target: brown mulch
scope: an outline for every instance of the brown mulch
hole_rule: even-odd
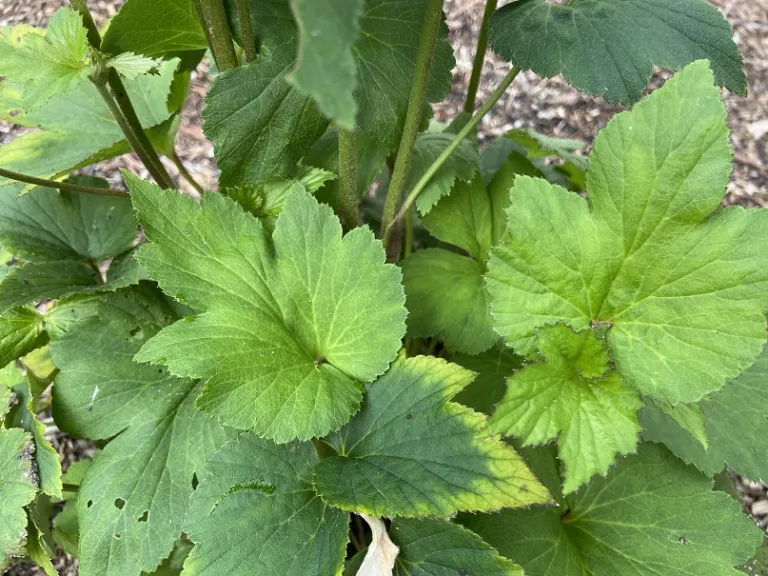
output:
[[[734,171],[728,190],[728,201],[749,206],[768,206],[768,0],[708,0],[723,12],[734,27],[736,40],[744,56],[749,84],[749,96],[744,99],[724,92],[734,152]],[[528,72],[521,74],[492,112],[481,124],[480,139],[485,141],[512,128],[530,127],[552,136],[576,138],[591,142],[597,132],[621,108],[582,94],[568,85],[562,78],[542,79]],[[454,91],[435,110],[437,119],[450,120],[461,110],[474,56],[474,46],[483,12],[484,0],[446,0],[451,40],[456,52],[457,66],[454,72]],[[204,137],[200,115],[210,80],[204,63],[193,75],[192,83],[176,145],[177,153],[197,181],[206,188],[215,188],[218,175],[210,143]],[[20,23],[44,26],[52,14],[66,2],[62,0],[0,0],[0,27]],[[119,185],[118,167],[125,167],[143,177],[149,176],[136,157],[129,155],[100,164],[93,172],[108,178],[115,186]],[[490,94],[509,69],[509,65],[489,53],[478,96],[480,102]],[[740,485],[745,505],[761,526],[766,526],[768,516],[757,513],[755,502],[768,501],[768,490],[764,485],[743,480]],[[88,454],[90,448],[87,443],[73,441],[64,435],[58,433],[54,439],[67,464],[76,456]],[[114,15],[121,4],[122,0],[89,0],[99,24]],[[56,560],[56,566],[62,576],[77,576],[77,562],[66,555]],[[0,120],[0,145],[20,134],[22,130]],[[7,572],[5,576],[26,576],[42,574],[39,570],[21,565]],[[191,187],[180,177],[176,166],[164,159],[166,167],[182,189],[191,193]],[[670,75],[659,71],[651,82],[654,88]]]

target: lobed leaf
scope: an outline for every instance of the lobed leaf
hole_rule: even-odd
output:
[[[633,110],[616,116],[597,138],[590,160],[587,188],[587,200],[542,180],[518,177],[512,190],[507,237],[493,251],[486,277],[495,329],[515,350],[527,355],[533,351],[535,329],[561,321],[576,330],[608,327],[607,342],[623,380],[647,396],[673,404],[699,400],[753,363],[766,339],[764,311],[768,303],[768,212],[720,207],[730,172],[730,153],[724,107],[705,62],[690,65]]]
[[[26,537],[25,530],[27,519],[24,507],[34,499],[37,488],[32,466],[32,460],[29,449],[31,439],[28,433],[18,428],[4,430],[0,428],[0,500],[3,504],[0,508],[0,569],[5,569],[18,557],[22,555]]]
[[[44,334],[43,319],[33,308],[21,307],[8,310],[0,318],[0,365],[4,366],[18,358],[45,344],[48,340]]]
[[[137,361],[165,364],[175,375],[206,378],[207,384],[195,405],[233,427],[254,429],[258,434],[280,442],[321,436],[342,426],[358,408],[362,395],[361,382],[371,381],[384,371],[399,350],[404,329],[405,310],[399,271],[386,263],[383,248],[367,228],[357,228],[342,238],[341,224],[329,209],[300,189],[289,193],[271,239],[260,221],[220,194],[205,194],[200,203],[126,175],[149,244],[139,250],[139,262],[166,292],[204,313],[183,322],[178,322],[150,340],[136,357]]]
[[[323,459],[315,469],[315,487],[325,502],[341,508],[374,516],[449,516],[460,510],[497,510],[504,507],[519,507],[549,501],[548,493],[513,450],[491,434],[485,417],[449,400],[472,381],[474,374],[460,367],[432,357],[399,359],[385,375],[366,387],[366,400],[361,410],[350,423],[327,439],[338,455]]]
[[[671,3],[666,0],[574,0],[562,5],[554,5],[546,0],[520,0],[500,8],[491,19],[489,33],[491,47],[505,59],[524,69],[531,69],[542,76],[551,77],[561,73],[575,87],[613,102],[630,104],[640,99],[652,72],[653,65],[678,70],[698,59],[709,59],[718,84],[738,94],[746,95],[747,86],[741,56],[733,39],[730,25],[718,10],[703,0],[681,0]]]
[[[565,325],[540,328],[537,333],[537,346],[543,358],[542,362],[524,367],[509,378],[506,394],[496,408],[490,421],[493,431],[519,437],[525,445],[544,444],[557,438],[560,459],[565,463],[564,493],[571,493],[596,474],[605,474],[617,456],[633,453],[641,430],[637,413],[644,406],[639,394],[627,385],[618,373],[610,369],[608,352],[603,341],[587,331],[576,334]]]
[[[711,490],[713,482],[678,460],[662,447],[643,443],[637,455],[624,459],[603,478],[597,478],[568,498],[558,497],[559,508],[535,508],[528,510],[506,510],[496,515],[462,516],[460,520],[505,556],[516,559],[528,576],[590,576],[596,574],[636,574],[640,576],[680,576],[694,574],[702,576],[735,576],[740,573],[733,567],[748,559],[762,540],[761,533],[748,518],[740,513],[740,505],[724,493]],[[554,457],[540,454],[534,457],[545,466],[536,468],[538,473],[549,475],[547,470],[557,466]]]
[[[313,491],[311,481],[312,468],[319,461],[311,443],[278,445],[259,438],[253,433],[246,433],[224,445],[210,460],[206,473],[192,497],[185,530],[196,545],[185,564],[184,574],[190,576],[220,575],[245,576],[256,574],[267,576],[315,576],[319,574],[341,574],[347,543],[348,515],[324,503]]]

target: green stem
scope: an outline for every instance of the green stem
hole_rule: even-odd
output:
[[[470,114],[474,111],[477,93],[485,60],[488,44],[488,31],[490,19],[497,7],[498,0],[487,0],[478,40],[477,49],[473,65],[464,111]]]
[[[212,54],[220,71],[225,71],[237,67],[238,63],[224,6],[223,0],[194,0],[197,12],[207,37]]]
[[[96,88],[109,109],[132,149],[139,157],[151,175],[159,185],[165,188],[174,188],[172,181],[168,175],[164,168],[158,170],[159,158],[156,163],[150,154],[142,145],[132,125],[124,115],[113,94],[105,82],[94,81],[93,83]],[[123,89],[122,91],[124,98],[128,98]]]
[[[250,15],[250,10],[248,0],[236,0],[238,14],[241,27],[242,42],[247,62],[252,62],[256,59],[258,55],[252,23]]]
[[[80,192],[107,196],[126,197],[130,196],[126,192],[112,189],[78,185],[65,182],[61,182],[39,178],[24,174],[0,168],[0,176],[16,181],[43,187],[47,187],[65,191]]]
[[[107,81],[112,91],[111,96],[100,78],[93,81],[102,97],[107,104],[133,150],[139,157],[157,183],[166,188],[174,188],[174,184],[161,162],[158,155],[145,133],[137,116],[120,77],[116,70],[110,69],[107,76]],[[95,50],[99,50],[102,42],[100,33],[88,8],[86,0],[71,0],[72,6],[81,16],[86,29],[89,43]],[[117,106],[112,105],[116,102]]]
[[[390,245],[393,219],[405,187],[415,144],[420,128],[431,67],[443,14],[443,0],[428,0],[421,35],[421,40],[415,68],[415,75],[410,94],[404,128],[382,216],[382,230],[384,244],[390,260],[396,260],[399,254],[399,248]]]
[[[386,239],[394,225],[405,216],[419,195],[426,187],[434,176],[463,141],[473,132],[482,119],[500,99],[519,73],[519,68],[513,67],[484,105],[476,112],[465,126],[456,136],[449,145],[424,174],[407,197],[396,216],[389,225],[389,229],[385,231],[384,238]]]
[[[101,36],[98,28],[96,25],[88,8],[86,0],[71,0],[71,4],[74,9],[79,12],[83,20],[84,27],[86,28],[88,41],[91,46],[97,50],[101,49]]]
[[[406,213],[405,218],[405,251],[404,256],[407,258],[412,252],[414,234],[413,227],[413,210],[409,209]]]
[[[357,149],[356,134],[354,130],[346,130],[340,128],[338,132],[339,152],[339,164],[340,186],[339,210],[346,225],[349,229],[362,225],[358,206],[357,183]]]
[[[178,155],[175,149],[172,149],[170,158],[171,160],[177,168],[181,176],[201,195],[205,193],[205,189],[200,184],[196,182],[194,178],[183,163],[181,159]]]
[[[145,132],[137,115],[120,76],[115,69],[110,69],[108,83],[115,101],[128,129],[132,132],[133,142],[125,130],[126,137],[134,150],[146,166],[158,185],[167,189],[175,189],[175,184],[163,165],[157,152]]]

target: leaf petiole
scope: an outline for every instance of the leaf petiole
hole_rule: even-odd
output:
[[[99,195],[121,197],[129,197],[128,193],[123,191],[111,189],[79,185],[40,178],[0,168],[0,176],[16,181],[43,187],[53,188],[63,191],[79,192]]]

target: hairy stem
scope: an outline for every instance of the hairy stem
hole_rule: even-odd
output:
[[[174,184],[161,162],[158,155],[145,133],[137,116],[120,77],[116,70],[110,69],[108,73],[107,80],[112,91],[111,95],[101,79],[93,81],[107,104],[133,150],[139,157],[157,183],[166,188],[174,188]],[[96,50],[100,49],[102,41],[100,33],[88,8],[86,0],[71,0],[72,6],[81,16],[87,32],[89,44]]]
[[[396,260],[399,255],[398,246],[391,245],[392,225],[399,203],[405,187],[415,144],[420,128],[430,72],[442,18],[443,0],[428,0],[421,36],[421,40],[415,68],[415,75],[410,94],[404,129],[385,203],[381,228],[385,247],[390,260]]]
[[[238,67],[238,62],[225,11],[223,0],[194,0],[195,6],[202,25],[206,33],[210,48],[219,70],[224,71]]]
[[[174,148],[172,149],[170,158],[178,170],[181,176],[200,194],[204,194],[205,190],[194,178],[188,170]]]
[[[338,132],[339,152],[339,164],[340,186],[339,210],[346,225],[350,229],[358,226],[362,223],[358,207],[357,184],[357,142],[355,130],[346,130],[340,128]]]
[[[390,231],[397,222],[405,216],[419,195],[442,166],[461,144],[474,130],[483,118],[503,95],[521,70],[515,66],[506,76],[485,104],[476,112],[465,126],[456,136],[451,143],[427,170],[404,201],[398,213],[389,226]],[[385,230],[384,238],[387,238],[389,232]]]
[[[490,19],[497,7],[498,0],[487,0],[478,40],[477,49],[474,61],[465,104],[464,111],[470,114],[474,111],[477,93],[485,60],[488,44],[488,31]]]
[[[243,48],[245,52],[246,61],[250,63],[254,61],[258,55],[252,23],[250,15],[250,10],[248,0],[236,0],[238,14],[240,22]]]
[[[151,175],[159,185],[165,188],[174,189],[173,182],[160,162],[154,149],[148,150],[142,145],[133,126],[124,115],[115,98],[106,83],[95,81],[93,83],[109,109],[132,149],[139,157]],[[128,98],[123,87],[122,92],[124,100]],[[139,120],[134,115],[135,121]],[[140,134],[145,134],[142,129]]]
[[[0,168],[0,176],[20,182],[38,186],[52,188],[64,191],[87,193],[108,196],[125,197],[129,196],[127,192],[107,188],[103,188],[79,185],[40,178]]]
[[[121,78],[115,69],[111,69],[108,78],[108,83],[115,101],[128,129],[132,132],[133,142],[124,128],[123,130],[131,146],[143,162],[159,186],[168,189],[175,189],[175,184],[163,165],[157,152],[145,132],[131,102]]]

